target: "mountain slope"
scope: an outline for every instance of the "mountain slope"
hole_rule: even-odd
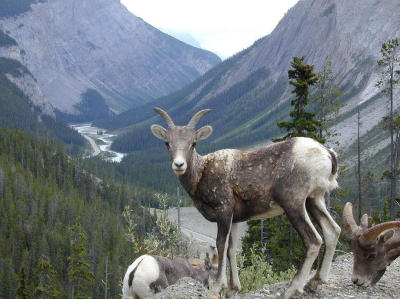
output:
[[[20,55],[21,51],[16,41],[0,30],[0,127],[4,127],[34,132],[37,134],[44,134],[46,131],[53,139],[64,142],[70,154],[78,152],[79,148],[84,145],[84,140],[79,134],[67,126],[56,118],[52,107],[43,95],[38,85],[36,80],[28,69],[24,66],[22,56]]]
[[[376,67],[381,44],[389,39],[400,35],[400,3],[394,0],[386,1],[368,0],[364,1],[326,0],[322,1],[302,0],[289,10],[272,33],[254,43],[254,45],[214,68],[190,85],[176,93],[159,99],[138,109],[133,109],[120,115],[96,124],[114,129],[126,127],[127,133],[115,141],[114,149],[126,151],[139,150],[156,144],[148,127],[151,122],[160,122],[150,107],[159,106],[166,109],[178,123],[186,123],[197,110],[211,107],[214,111],[206,116],[206,122],[214,126],[213,147],[236,146],[245,147],[263,142],[282,133],[276,126],[276,122],[287,117],[291,95],[287,77],[287,71],[294,56],[306,56],[306,63],[315,64],[315,71],[320,71],[327,57],[332,62],[333,70],[338,76],[340,89],[347,95],[342,99],[347,105],[340,123],[336,126],[341,136],[342,146],[349,146],[354,135],[351,129],[356,122],[355,116],[358,103],[362,100],[367,102],[362,106],[362,134],[375,127],[386,110],[380,98],[376,97],[378,91],[375,86],[380,71]]]
[[[24,0],[21,8],[12,10],[0,20],[0,28],[16,40],[24,51],[24,59],[28,68],[38,81],[40,87],[53,106],[62,112],[76,114],[80,112],[78,103],[82,100],[82,95],[89,90],[95,89],[104,97],[107,104],[115,111],[121,111],[167,94],[187,84],[221,61],[215,54],[185,44],[163,33],[132,14],[117,0],[75,0],[65,1],[61,0],[45,1]],[[7,1],[0,6],[0,10],[7,9],[7,5],[17,5],[22,3]],[[26,3],[31,4],[28,11]]]

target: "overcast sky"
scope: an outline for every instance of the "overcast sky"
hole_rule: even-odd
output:
[[[190,34],[200,44],[202,48],[209,50],[219,55],[223,58],[227,58],[240,51],[252,45],[254,41],[270,33],[275,27],[284,15],[299,0],[249,0],[245,1],[237,0],[204,0],[200,1],[192,0],[121,0],[121,3],[125,5],[131,12],[153,26],[165,32],[186,33]]]

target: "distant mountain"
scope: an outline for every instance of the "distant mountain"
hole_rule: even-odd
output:
[[[44,95],[59,112],[70,114],[85,114],[83,107],[87,108],[88,100],[84,103],[87,93],[95,90],[109,108],[114,112],[121,112],[177,90],[195,79],[220,62],[219,58],[213,53],[190,46],[158,30],[132,14],[117,0],[18,0],[3,0],[0,5],[0,28],[17,42],[23,51],[21,54],[27,67],[36,79]],[[110,112],[102,110],[100,114],[104,117]],[[89,110],[98,107],[91,105]]]
[[[161,30],[172,36],[176,38],[181,41],[185,42],[185,43],[198,48],[201,48],[201,45],[199,41],[195,39],[192,35],[187,32],[181,31],[165,30]]]
[[[137,109],[133,109],[112,118],[102,121],[97,121],[97,125],[112,129],[120,129],[127,133],[118,138],[114,143],[114,149],[129,152],[159,146],[158,141],[150,134],[149,125],[154,122],[163,123],[151,108],[157,105],[167,110],[178,123],[186,123],[196,111],[209,107],[214,111],[206,116],[204,122],[213,125],[214,129],[210,145],[213,148],[228,147],[248,147],[267,142],[271,138],[283,133],[275,123],[288,117],[292,89],[288,84],[287,72],[294,56],[306,56],[306,63],[315,65],[315,72],[321,71],[326,58],[332,62],[333,71],[338,75],[340,89],[346,94],[342,101],[348,105],[343,109],[340,121],[336,126],[340,134],[341,147],[346,150],[354,141],[357,108],[362,100],[361,111],[362,135],[375,128],[386,111],[386,107],[375,84],[380,73],[376,62],[379,57],[382,43],[400,35],[400,2],[396,0],[357,0],[353,1],[339,0],[300,0],[293,8],[289,10],[271,34],[255,42],[252,46],[220,64],[194,82],[177,92],[158,99]],[[400,105],[398,100],[395,105]]]

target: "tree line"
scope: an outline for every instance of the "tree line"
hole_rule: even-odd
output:
[[[120,280],[134,255],[132,247],[125,236],[127,224],[121,216],[126,205],[134,207],[136,223],[135,233],[139,236],[151,231],[155,222],[154,218],[139,205],[134,196],[136,189],[125,184],[116,183],[110,179],[105,180],[94,176],[84,169],[82,161],[78,158],[72,158],[67,155],[62,144],[54,142],[48,135],[38,136],[28,133],[0,128],[0,298],[99,298],[107,292],[109,298],[120,298]],[[106,262],[108,277],[107,287],[102,283],[106,274]]]

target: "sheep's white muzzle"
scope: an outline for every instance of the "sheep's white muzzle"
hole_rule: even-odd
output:
[[[187,163],[186,163],[185,159],[182,158],[184,157],[177,157],[173,160],[172,167],[173,171],[178,175],[183,175],[185,172],[187,167]]]

